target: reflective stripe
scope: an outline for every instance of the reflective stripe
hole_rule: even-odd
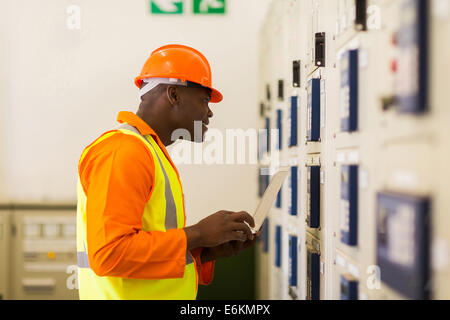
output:
[[[77,252],[77,266],[80,268],[86,268],[90,269],[90,266],[88,256],[86,252]],[[186,265],[193,263],[193,261],[191,255],[190,256],[189,251],[187,251],[186,254]]]
[[[177,228],[177,217],[176,208],[173,196],[171,189],[170,181],[169,180],[166,172],[161,160],[158,155],[155,149],[145,136],[144,135],[145,140],[150,144],[154,151],[157,157],[163,172],[165,181],[165,185],[169,187],[165,187],[166,210],[166,214],[165,225],[166,230]]]
[[[88,257],[87,253],[84,251],[78,251],[77,254],[77,264],[79,268],[90,268]]]
[[[134,127],[125,123],[118,126],[118,129],[124,129],[132,131],[138,134],[144,138],[154,151],[158,159],[160,165],[162,169],[165,181],[165,189],[166,211],[165,226],[166,230],[177,228],[177,219],[176,208],[173,196],[170,185],[170,182],[164,167],[160,158],[157,152],[153,146],[148,140],[145,136],[141,135],[139,131]]]
[[[166,172],[165,168],[155,148],[146,137],[139,132],[139,130],[132,126],[127,123],[124,123],[116,127],[117,130],[123,129],[131,131],[139,135],[144,138],[154,151],[155,154],[158,159],[160,166],[162,169],[165,181],[165,195],[166,205],[165,226],[166,230],[173,229],[177,229],[177,216],[176,207],[169,179]],[[186,265],[187,265],[193,262],[192,257],[187,250],[186,255]]]

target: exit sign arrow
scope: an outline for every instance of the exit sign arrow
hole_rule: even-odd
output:
[[[193,10],[194,14],[224,14],[226,5],[225,4],[225,0],[193,0]]]
[[[183,0],[151,0],[151,13],[154,14],[182,14],[183,12]]]

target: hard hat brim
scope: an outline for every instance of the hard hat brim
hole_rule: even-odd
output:
[[[223,95],[216,89],[212,87],[206,87],[210,89],[211,89],[211,98],[210,102],[213,103],[218,103],[222,101],[223,99]],[[147,78],[151,78],[148,76],[139,76],[135,78],[135,84],[139,89],[141,85],[143,79]]]
[[[211,87],[210,86],[211,92],[211,98],[210,102],[213,103],[218,103],[222,101],[223,99],[223,95],[217,90]]]

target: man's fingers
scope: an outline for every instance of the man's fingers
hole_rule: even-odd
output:
[[[232,217],[234,221],[238,222],[242,222],[246,221],[251,227],[254,227],[255,225],[253,217],[247,212],[243,211],[239,212],[236,212],[232,214]]]
[[[236,241],[245,242],[247,240],[247,236],[244,232],[240,231],[232,231],[231,234],[232,239],[229,241]]]
[[[239,231],[243,232],[246,236],[247,239],[253,239],[253,234],[249,227],[244,223],[233,223],[233,225],[232,226],[234,231]]]

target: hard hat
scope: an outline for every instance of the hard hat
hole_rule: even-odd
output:
[[[211,70],[209,63],[202,53],[188,46],[174,44],[170,44],[159,48],[153,51],[143,67],[140,75],[135,78],[135,85],[140,88],[143,79],[156,77],[159,78],[174,78],[195,83],[211,89],[211,102],[220,102],[223,98],[222,94],[217,90],[212,87]]]

